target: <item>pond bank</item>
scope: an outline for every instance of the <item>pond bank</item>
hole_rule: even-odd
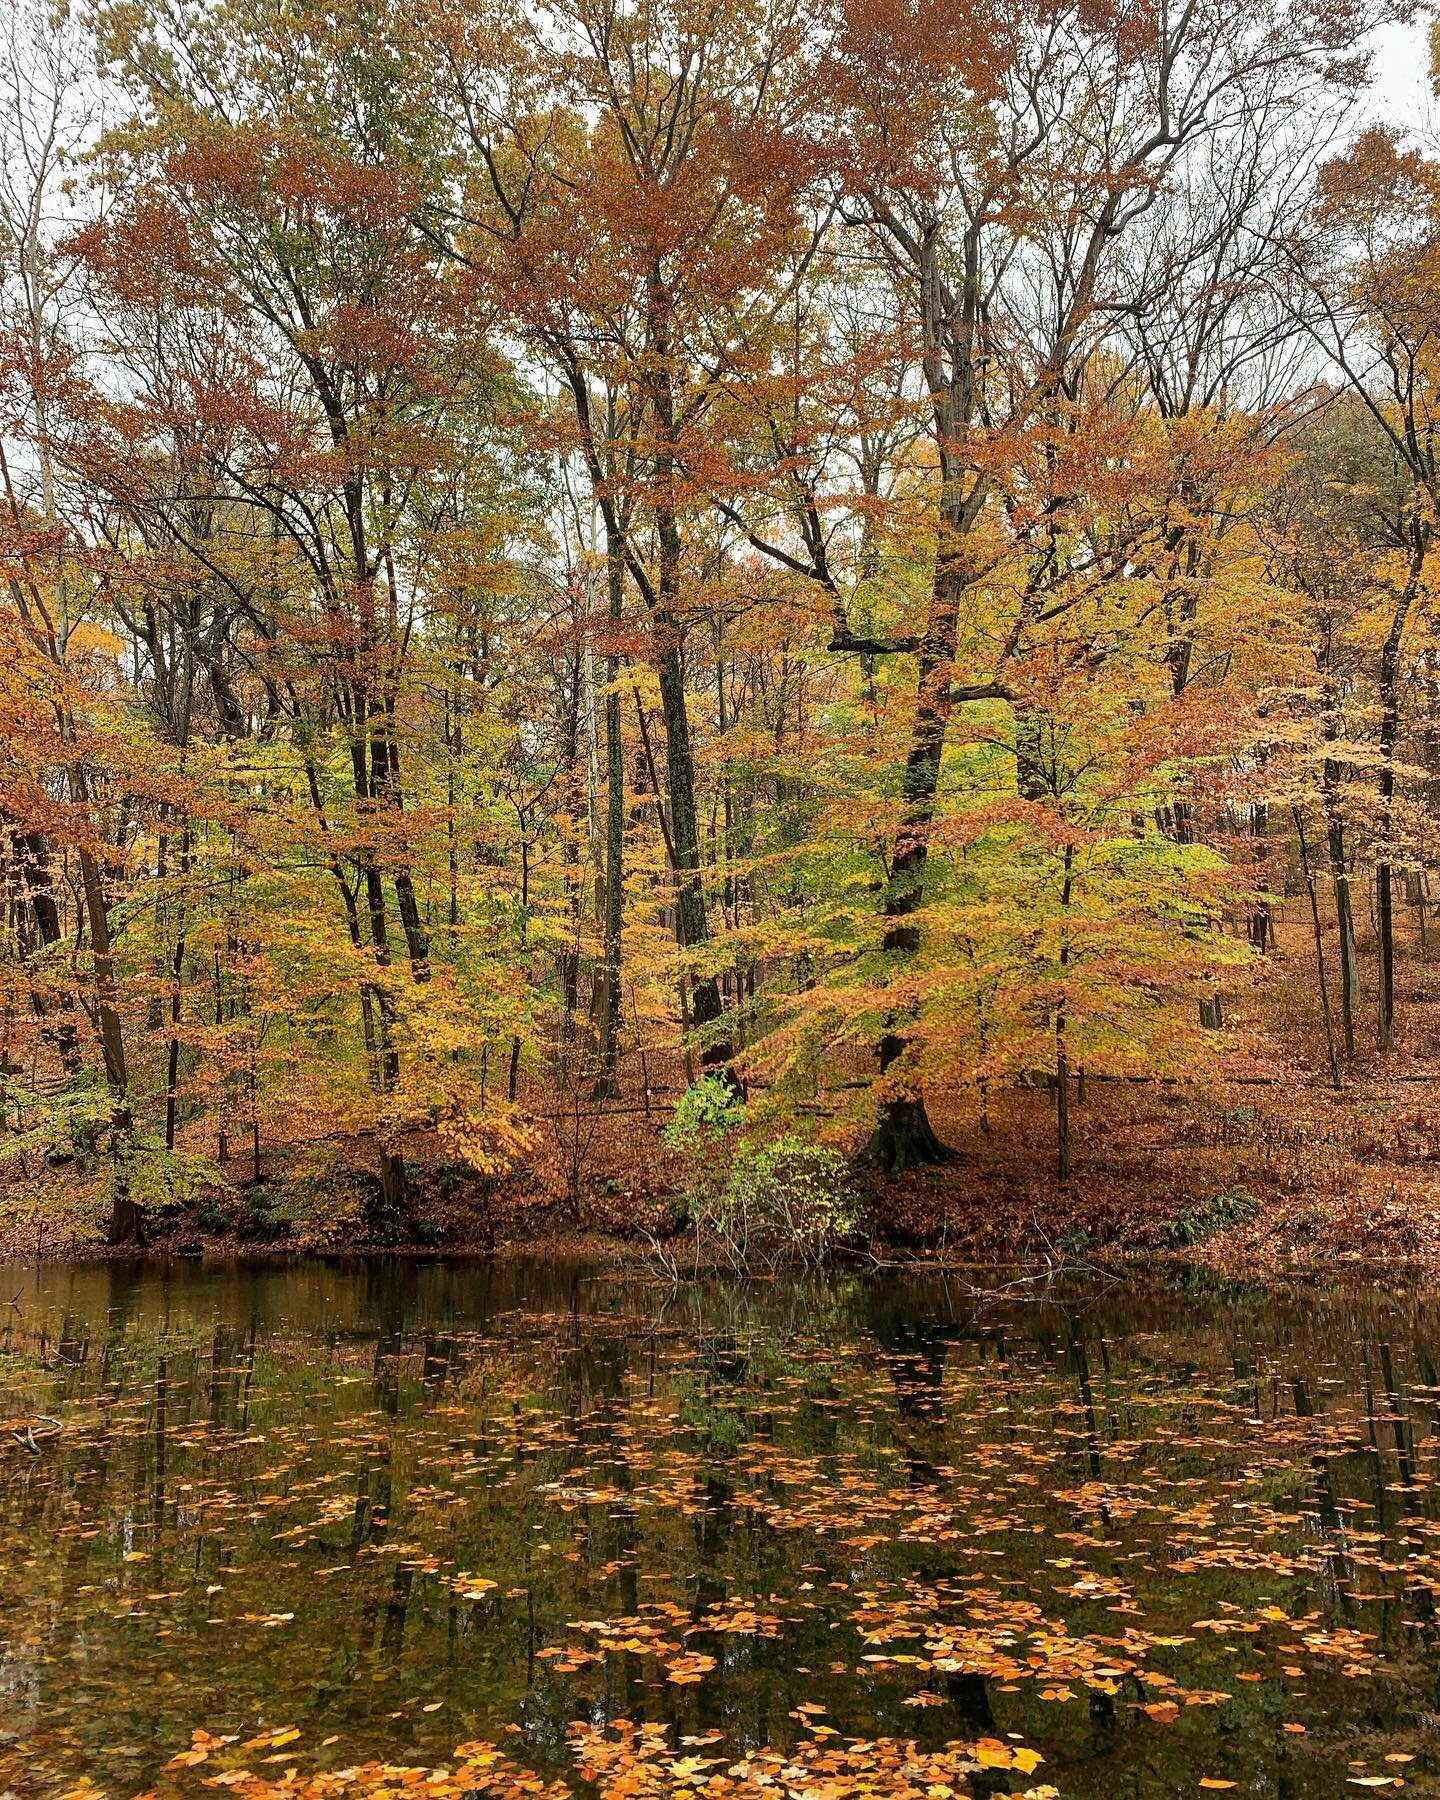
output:
[[[860,1225],[847,1248],[886,1261],[1064,1264],[1143,1258],[1180,1259],[1244,1278],[1372,1267],[1440,1277],[1440,1115],[1414,1069],[1375,1065],[1338,1096],[1300,1074],[1259,1083],[1241,1075],[1209,1085],[1092,1083],[1085,1106],[1077,1106],[1073,1179],[1058,1183],[1047,1100],[1030,1090],[997,1091],[982,1122],[963,1096],[938,1096],[930,1109],[951,1161],[888,1178],[855,1162],[849,1179],[859,1197]],[[657,1105],[652,1118],[622,1108],[582,1146],[539,1143],[524,1167],[502,1177],[482,1177],[448,1160],[432,1134],[415,1133],[401,1142],[414,1210],[386,1232],[369,1228],[377,1148],[368,1139],[272,1145],[257,1163],[227,1164],[223,1183],[151,1212],[150,1255],[405,1251],[470,1255],[535,1249],[623,1266],[652,1257],[657,1246],[689,1268],[694,1250],[683,1229],[686,1187],[727,1165],[728,1147],[687,1161],[664,1141],[670,1108]],[[0,1253],[31,1256],[103,1254],[104,1205],[70,1168],[42,1170],[6,1191]],[[854,1136],[829,1140],[842,1156],[860,1148]]]
[[[1039,1204],[1036,1196],[971,1195],[953,1175],[909,1176],[881,1191],[893,1210],[875,1228],[838,1245],[829,1263],[848,1270],[986,1271],[1005,1267],[1038,1277],[1098,1269],[1122,1279],[1192,1270],[1223,1280],[1270,1283],[1298,1280],[1386,1281],[1406,1285],[1440,1279],[1440,1245],[1434,1244],[1435,1217],[1398,1199],[1358,1216],[1298,1202],[1270,1206],[1154,1208],[1116,1221],[1110,1197],[1073,1189]],[[513,1261],[539,1256],[605,1271],[676,1279],[799,1271],[737,1268],[731,1256],[696,1244],[690,1232],[581,1226],[538,1207],[522,1226],[496,1232],[449,1221],[443,1232],[428,1230],[398,1241],[275,1231],[197,1231],[190,1223],[162,1224],[141,1244],[109,1246],[101,1241],[0,1227],[0,1258],[49,1263],[332,1257],[367,1259]]]

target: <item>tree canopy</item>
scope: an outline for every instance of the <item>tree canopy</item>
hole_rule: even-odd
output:
[[[363,1164],[365,1234],[412,1233],[415,1148],[483,1182],[559,1158],[573,1200],[592,1122],[692,1093],[691,1118],[738,1103],[760,1138],[832,1147],[895,1173],[950,1154],[931,1114],[944,1093],[986,1127],[992,1094],[1019,1081],[1049,1095],[1058,1181],[1074,1174],[1071,1107],[1090,1080],[1171,1079],[1214,1062],[1230,997],[1259,981],[1287,895],[1308,923],[1324,1032],[1290,1048],[1338,1090],[1358,1057],[1394,1048],[1405,909],[1423,945],[1440,785],[1436,418],[1440,169],[1393,131],[1350,125],[1375,12],[1346,0],[935,6],[918,0],[546,0],[527,10],[406,0],[111,0],[85,23],[25,0],[3,46],[0,609],[0,1182],[65,1179],[114,1243],[234,1182]]]

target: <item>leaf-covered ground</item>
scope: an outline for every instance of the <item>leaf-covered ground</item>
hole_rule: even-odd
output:
[[[1214,1064],[1183,1078],[1113,1078],[1091,1069],[1070,1100],[1075,1143],[1073,1179],[1056,1182],[1054,1101],[1035,1086],[996,1081],[988,1090],[983,1130],[977,1090],[963,1082],[928,1096],[933,1123],[955,1158],[893,1178],[856,1166],[862,1224],[847,1250],[892,1261],[1057,1263],[1186,1260],[1240,1279],[1339,1269],[1440,1276],[1440,990],[1424,957],[1407,958],[1399,973],[1400,1023],[1394,1048],[1382,1056],[1362,1037],[1339,1093],[1330,1088],[1306,911],[1298,902],[1275,909],[1275,948],[1227,1003],[1223,1030],[1209,1034]],[[403,1142],[418,1205],[410,1250],[549,1252],[627,1267],[647,1259],[660,1241],[687,1274],[694,1268],[695,1234],[678,1226],[696,1166],[667,1147],[662,1133],[687,1080],[683,1062],[658,1052],[623,1069],[626,1098],[609,1107],[566,1109],[548,1089],[521,1078],[522,1103],[545,1125],[526,1166],[499,1179],[483,1178],[447,1160],[434,1132],[414,1131]],[[366,1245],[353,1186],[372,1149],[341,1134],[326,1147],[327,1175],[316,1179],[303,1115],[293,1116],[262,1160],[263,1185],[246,1189],[250,1163],[233,1164],[234,1188],[204,1222],[182,1205],[151,1217],[151,1255],[253,1253],[267,1247],[335,1253]],[[96,1215],[81,1216],[74,1173],[37,1166],[0,1221],[0,1256],[103,1254]],[[871,1069],[867,1056],[835,1064],[842,1097]],[[863,1148],[863,1122],[835,1139],[846,1152]],[[837,1131],[833,1092],[811,1121]],[[711,1266],[732,1270],[733,1259],[709,1246]],[[633,1098],[649,1081],[655,1088],[645,1106]]]
[[[550,1268],[314,1264],[7,1270],[0,1503],[0,1777],[19,1796],[431,1794],[817,1797],[976,1794],[1161,1795],[1224,1787],[1278,1797],[1433,1786],[1440,1516],[1434,1497],[1440,1308],[1416,1301],[1100,1287],[984,1292],[909,1279],[664,1289]]]

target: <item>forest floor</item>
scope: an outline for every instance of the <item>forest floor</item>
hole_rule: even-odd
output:
[[[1073,1176],[1057,1180],[1053,1097],[1037,1086],[992,1087],[983,1125],[975,1093],[929,1096],[932,1123],[954,1156],[944,1165],[890,1178],[857,1169],[866,1197],[866,1233],[855,1254],[885,1262],[1074,1265],[1166,1257],[1247,1278],[1341,1268],[1363,1273],[1440,1275],[1440,929],[1431,927],[1432,949],[1406,941],[1399,963],[1396,1046],[1383,1056],[1373,1048],[1371,963],[1363,961],[1356,1057],[1343,1067],[1341,1092],[1331,1086],[1307,919],[1281,914],[1274,946],[1248,988],[1226,998],[1226,1020],[1207,1071],[1168,1079],[1109,1079],[1091,1072],[1072,1104]],[[416,1212],[404,1248],[413,1253],[543,1252],[630,1263],[677,1239],[683,1173],[660,1136],[685,1073],[650,1058],[650,1102],[629,1099],[605,1109],[552,1094],[541,1105],[549,1135],[528,1173],[490,1182],[458,1176],[422,1134],[405,1146],[415,1171]],[[370,1166],[368,1145],[326,1146],[329,1175],[296,1181],[305,1146],[272,1146],[262,1158],[259,1180],[237,1163],[233,1200],[156,1224],[150,1254],[381,1250],[360,1228],[365,1176],[346,1199],[343,1170]],[[104,1254],[54,1203],[68,1178],[51,1170],[0,1221],[0,1255]]]
[[[1341,1091],[1331,1082],[1308,916],[1287,908],[1276,920],[1276,942],[1247,989],[1228,997],[1215,1067],[1202,1076],[1162,1081],[1088,1079],[1085,1104],[1072,1104],[1073,1175],[1067,1185],[1057,1181],[1053,1102],[1043,1093],[1010,1087],[991,1097],[989,1131],[982,1131],[972,1108],[932,1108],[940,1135],[961,1152],[952,1166],[887,1182],[879,1199],[885,1228],[902,1245],[975,1261],[1019,1259],[1067,1262],[1165,1256],[1248,1279],[1342,1268],[1361,1274],[1440,1276],[1440,931],[1432,925],[1422,946],[1414,918],[1398,959],[1396,1045],[1383,1056],[1375,1047],[1373,955],[1363,943],[1355,1058],[1340,1057]]]

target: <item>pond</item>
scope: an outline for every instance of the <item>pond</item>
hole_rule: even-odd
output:
[[[572,1771],[566,1730],[623,1719],[668,1725],[667,1744],[721,1757],[853,1737],[1026,1746],[1044,1757],[1034,1774],[980,1770],[976,1793],[1049,1785],[1065,1796],[1159,1796],[1223,1787],[1281,1797],[1440,1787],[1439,1301],[1413,1295],[1205,1290],[1160,1279],[1047,1285],[844,1273],[826,1280],[665,1286],[558,1265],[315,1261],[0,1268],[0,1568],[0,1786],[15,1795],[185,1793],[239,1765],[273,1779],[377,1757],[430,1766],[477,1737],[547,1777]],[[190,1768],[163,1769],[200,1732],[236,1738]]]

